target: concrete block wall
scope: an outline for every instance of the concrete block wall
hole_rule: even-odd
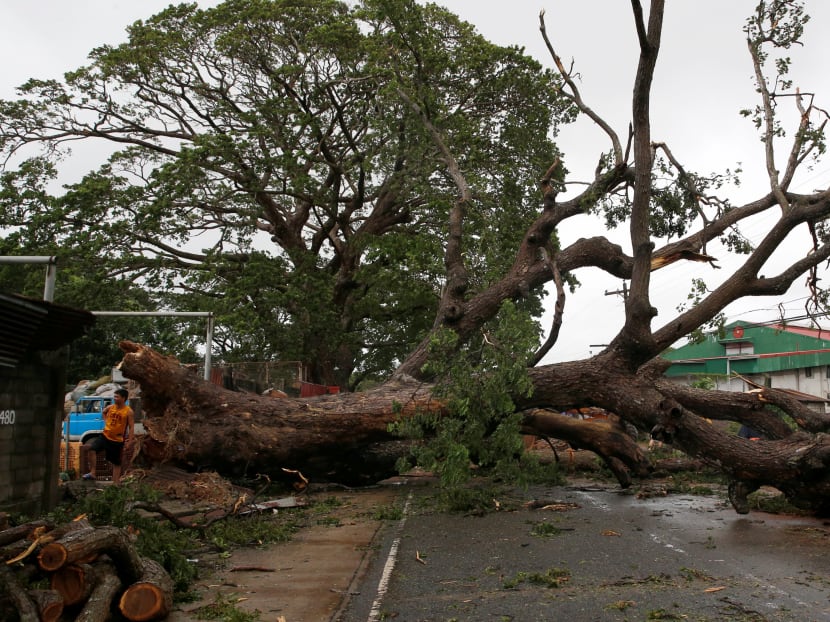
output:
[[[68,347],[52,352],[28,352],[15,368],[0,367],[0,511],[35,516],[54,507],[57,503],[59,471],[58,466],[60,425],[62,421]]]

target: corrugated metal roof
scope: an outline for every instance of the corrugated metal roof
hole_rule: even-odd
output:
[[[689,374],[728,374],[734,372],[748,375],[830,365],[830,331],[789,325],[755,325],[738,321],[724,327],[726,334],[710,333],[699,343],[687,344],[663,355],[674,363],[666,373],[667,376],[679,376]],[[727,353],[726,348],[742,345],[752,346],[733,353]]]
[[[15,366],[26,351],[49,351],[54,350],[82,336],[95,321],[95,316],[90,312],[17,295],[0,293],[0,366]]]

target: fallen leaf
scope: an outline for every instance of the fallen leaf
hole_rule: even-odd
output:
[[[612,536],[621,537],[621,534],[615,531],[611,530],[605,530],[601,532],[601,535],[606,536]]]
[[[726,589],[726,587],[724,586],[719,586],[721,587],[716,587],[708,588],[704,590],[704,593],[711,593],[720,591]]]

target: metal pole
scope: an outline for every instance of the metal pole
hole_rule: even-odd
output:
[[[54,301],[54,296],[57,268],[57,258],[54,256],[0,256],[0,264],[47,264],[46,280],[44,289],[43,300],[50,302]]]
[[[214,318],[212,313],[209,313],[207,321],[205,354],[204,373],[204,379],[209,382],[211,378],[211,361],[214,324]]]
[[[55,287],[57,271],[57,257],[50,257],[50,261],[47,263],[46,278],[43,297],[44,301],[50,302],[54,302]]]

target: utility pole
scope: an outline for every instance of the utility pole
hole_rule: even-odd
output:
[[[606,290],[605,293],[606,296],[611,295],[621,295],[624,301],[627,302],[628,289],[627,288],[627,282],[623,281],[622,289],[620,290],[610,291]]]

